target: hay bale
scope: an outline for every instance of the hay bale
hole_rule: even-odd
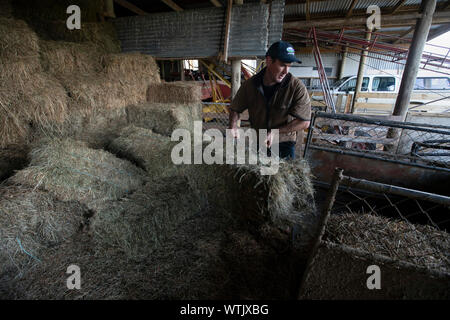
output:
[[[185,166],[172,164],[171,156],[171,152],[175,143],[168,137],[157,134],[147,129],[139,128],[132,125],[122,129],[118,138],[112,141],[108,148],[114,153],[135,163],[140,167],[146,170],[149,175],[153,177],[164,177],[177,175],[183,173]]]
[[[163,246],[165,241],[171,237],[177,225],[188,217],[198,213],[201,208],[197,199],[187,186],[186,178],[175,176],[174,177],[154,179],[128,197],[123,198],[119,201],[108,201],[98,207],[95,214],[91,220],[91,233],[99,251],[107,251],[114,250],[130,259],[138,260],[147,257],[155,250]]]
[[[6,284],[6,282],[21,276],[26,270],[36,264],[45,254],[46,249],[59,245],[75,234],[82,223],[86,208],[76,202],[64,202],[56,201],[54,197],[47,192],[21,186],[1,186],[0,191],[0,283]]]
[[[11,60],[20,58],[33,56],[38,57],[39,45],[39,39],[36,33],[29,27],[25,21],[0,17],[0,37],[2,40],[0,47],[0,60]]]
[[[144,172],[127,161],[119,159],[106,151],[87,148],[86,143],[69,139],[49,139],[40,142],[30,153],[30,166],[18,172],[9,179],[15,183],[30,186],[49,191],[62,201],[77,200],[86,204],[91,208],[95,208],[95,202],[104,200],[117,199],[137,189],[144,183]]]
[[[429,225],[413,225],[405,222],[371,214],[342,213],[342,214],[330,216],[327,225],[324,240],[339,244],[344,244],[351,247],[375,254],[386,256],[392,259],[399,260],[432,269],[450,273],[450,262],[448,259],[448,252],[450,252],[450,236],[447,232],[439,230]]]
[[[54,130],[59,130],[61,125],[67,116],[67,97],[65,89],[54,78],[42,73],[37,73],[26,80],[24,86],[22,86],[14,82],[8,82],[0,84],[0,112],[2,125],[0,128],[0,133],[3,138],[0,142],[0,148],[4,148],[10,144],[24,143],[29,137],[33,129],[38,131],[50,128]]]
[[[136,83],[140,83],[142,82],[148,85],[160,82],[159,70],[154,57],[145,54],[137,53],[122,53],[118,54],[107,54],[102,57],[103,72],[107,78],[114,79],[120,78],[123,82]]]
[[[149,85],[147,92],[147,101],[153,103],[185,104],[193,104],[201,102],[201,85],[199,85],[195,82],[178,81],[174,82],[153,83]]]
[[[89,74],[99,72],[102,70],[101,61],[102,50],[94,45],[87,43],[76,43],[60,41],[41,41],[40,50],[42,65],[45,71],[60,79],[69,78],[76,74]]]
[[[179,128],[186,129],[193,132],[194,121],[201,121],[201,104],[171,104],[149,103],[144,104],[136,105],[131,105],[127,107],[129,123],[139,127],[149,129],[159,134],[170,136],[174,130]]]
[[[124,107],[128,105],[145,102],[145,93],[146,83],[132,83],[122,82],[121,79],[112,79],[104,78],[101,74],[91,76],[76,76],[64,83],[70,97],[70,109],[84,112],[88,114],[96,110],[107,109],[112,109]]]
[[[80,42],[83,43],[87,42],[92,44],[106,52],[113,53],[121,53],[120,43],[117,37],[116,31],[112,23],[108,22],[97,23],[93,22],[83,22],[81,29],[68,30],[65,21],[51,21],[45,20],[39,22],[38,31],[40,35],[42,34],[43,38],[56,41]]]
[[[0,17],[0,71],[0,86],[7,82],[19,82],[23,85],[23,81],[32,76],[36,72],[38,72],[42,69],[39,61],[39,40],[36,34],[24,21]]]
[[[47,128],[34,133],[33,137],[37,140],[44,137],[65,138],[70,138],[86,142],[89,147],[95,149],[105,149],[112,141],[118,137],[121,129],[127,126],[127,117],[125,108],[118,108],[113,110],[105,109],[91,110],[90,112],[82,110],[71,110],[65,121],[58,128]]]
[[[230,164],[216,165],[195,165],[187,172],[191,186],[205,202],[216,210],[230,214],[240,220],[251,224],[257,231],[264,223],[284,230],[296,228],[296,236],[294,244],[299,253],[303,258],[307,257],[311,248],[318,221],[318,215],[316,211],[314,200],[314,192],[311,180],[311,173],[308,163],[303,160],[290,161],[286,162],[281,160],[278,171],[275,175],[261,175],[261,164],[249,165]]]
[[[123,252],[120,245],[126,244],[125,238],[115,235],[126,233],[130,234],[129,240],[137,242],[131,235],[132,230],[138,232],[140,236],[144,235],[138,225],[149,220],[145,215],[134,221],[124,213],[124,222],[118,218],[104,225],[114,227],[103,231],[104,235],[114,235],[118,241],[105,243],[98,241],[96,232],[92,237],[78,237],[71,243],[66,243],[54,251],[53,255],[46,256],[40,268],[26,274],[20,281],[16,282],[11,290],[12,298],[31,299],[187,299],[291,299],[295,296],[290,291],[298,271],[290,253],[285,251],[281,253],[270,240],[260,241],[256,236],[248,234],[242,225],[213,210],[204,210],[190,216],[171,231],[170,235],[149,253],[144,240],[137,256],[131,257]],[[71,263],[80,266],[83,277],[81,290],[65,290],[65,282],[67,278],[66,269]],[[176,201],[174,194],[169,201]],[[121,229],[114,225],[122,225]]]
[[[45,256],[40,267],[32,272],[27,273],[24,277],[11,285],[9,298],[24,299],[216,299],[233,298],[227,292],[229,281],[227,268],[220,256],[220,250],[224,235],[224,220],[210,213],[194,215],[176,228],[168,239],[150,254],[132,260],[118,250],[99,250],[98,246],[91,238],[78,236],[72,243],[66,243],[54,250],[52,255]],[[69,264],[79,265],[83,276],[81,290],[67,290],[65,285],[67,277],[66,271]]]

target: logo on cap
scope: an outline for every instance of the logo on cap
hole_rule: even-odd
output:
[[[286,49],[287,53],[291,55],[295,55],[295,52],[293,48],[291,47],[287,47]]]

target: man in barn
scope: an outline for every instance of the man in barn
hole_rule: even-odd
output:
[[[279,158],[290,159],[295,159],[295,148],[297,137],[297,131],[301,134],[304,129],[308,128],[310,124],[311,108],[310,99],[306,87],[300,80],[288,72],[293,62],[302,63],[295,56],[295,51],[290,43],[283,41],[279,41],[272,44],[266,54],[266,67],[242,84],[236,95],[232,100],[230,108],[229,127],[234,137],[239,138],[237,123],[239,119],[239,114],[248,109],[251,127],[255,129],[268,129],[266,144],[269,151],[272,146],[273,135],[271,129],[279,129]]]

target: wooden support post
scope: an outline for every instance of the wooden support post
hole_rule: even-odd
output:
[[[230,30],[231,20],[232,8],[233,0],[228,0],[227,12],[226,23],[225,35],[224,46],[223,58],[223,62],[227,63],[228,57],[228,50],[229,42]]]
[[[231,87],[232,93],[231,97],[234,98],[237,92],[240,87],[241,83],[241,60],[239,59],[234,59],[236,60],[232,60],[232,83]]]
[[[316,231],[315,229],[315,234],[313,246],[309,257],[307,262],[305,271],[300,285],[298,298],[299,297],[303,296],[304,290],[304,284],[306,280],[308,273],[312,268],[316,254],[320,245],[323,236],[325,232],[325,227],[334,204],[339,185],[344,176],[343,175],[343,169],[339,168],[335,168],[335,171],[332,179],[330,188],[327,195],[326,204],[321,213],[319,218],[319,222]]]
[[[358,97],[358,93],[359,94],[361,90],[364,73],[366,57],[367,55],[367,47],[364,51],[363,49],[360,59],[359,67],[358,72],[356,85],[355,89],[355,93],[353,99],[351,111],[352,114],[355,110],[355,105],[357,101]],[[366,38],[365,36],[366,41],[370,41],[371,35],[372,30],[367,30],[366,33]]]
[[[180,77],[181,81],[185,81],[184,66],[184,60],[180,60]]]
[[[241,83],[241,60],[239,59],[235,59],[237,60],[232,60],[232,74],[231,83],[232,81],[231,90],[231,99],[233,99],[237,93],[240,87]],[[241,125],[241,121],[239,118],[237,125],[239,128]]]
[[[342,79],[344,75],[345,66],[347,58],[348,50],[348,46],[345,46],[341,62],[340,67],[338,78],[338,80]]]
[[[409,51],[402,79],[392,115],[400,117],[400,121],[405,121],[412,92],[416,79],[421,60],[422,54],[432,21],[434,12],[436,7],[436,0],[423,0],[421,8],[422,17],[417,21],[411,45]],[[385,150],[389,152],[397,152],[402,130],[390,128],[387,133],[387,138],[396,139],[393,145],[385,146]]]
[[[421,60],[422,54],[432,21],[433,16],[436,6],[436,0],[424,0],[422,3],[422,17],[417,21],[412,41],[406,63],[398,95],[395,104],[393,115],[396,116],[401,116],[403,122],[406,117],[412,92],[416,79]]]

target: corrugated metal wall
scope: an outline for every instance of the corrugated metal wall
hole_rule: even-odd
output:
[[[209,8],[188,11],[152,14],[147,16],[138,16],[115,19],[114,23],[124,52],[132,52],[137,51],[157,57],[174,58],[197,58],[217,56],[223,49],[226,13],[226,8]],[[271,4],[253,3],[245,4],[241,6],[233,6],[231,24],[228,57],[241,57],[264,56],[270,43],[281,40],[284,10],[284,0],[275,0]]]

